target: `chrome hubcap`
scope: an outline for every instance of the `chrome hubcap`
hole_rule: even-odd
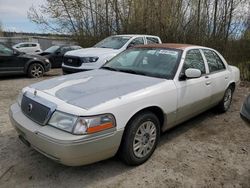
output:
[[[156,126],[153,122],[149,121],[142,123],[139,127],[135,135],[133,142],[133,150],[136,157],[141,158],[145,157],[152,149],[153,148],[156,141],[156,136],[157,132],[156,130]]]
[[[232,93],[231,89],[228,89],[225,94],[224,101],[224,105],[225,109],[228,109],[230,105],[232,97]]]
[[[42,72],[42,67],[38,65],[36,65],[32,68],[31,73],[34,77],[40,77],[41,76],[43,71]]]

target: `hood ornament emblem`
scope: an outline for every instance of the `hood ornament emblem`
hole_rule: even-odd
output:
[[[34,91],[34,96],[37,96],[37,90]]]
[[[28,113],[32,113],[31,112],[33,108],[33,106],[30,102],[30,104],[28,104],[28,109],[27,107]]]

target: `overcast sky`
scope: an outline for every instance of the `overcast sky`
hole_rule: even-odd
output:
[[[9,31],[16,31],[21,32],[19,31],[28,32],[41,32],[36,24],[32,23],[27,17],[27,12],[32,5],[37,6],[43,3],[45,1],[43,0],[0,0],[0,22],[2,23],[4,30]]]

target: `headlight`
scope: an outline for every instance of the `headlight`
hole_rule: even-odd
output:
[[[97,57],[82,57],[81,60],[82,63],[92,63],[96,62],[99,58]]]
[[[98,132],[112,128],[116,126],[115,123],[115,119],[112,114],[107,114],[90,117],[79,117],[71,115],[56,111],[52,116],[48,124],[50,125],[58,128],[71,133],[81,135],[85,134],[89,134]]]
[[[17,102],[19,106],[21,106],[21,102],[22,102],[23,95],[22,91],[20,92],[19,93],[17,98]]]
[[[98,132],[103,131],[108,129],[113,128],[116,126],[115,123],[115,118],[110,114],[106,114],[97,116],[89,117],[79,117],[77,122],[73,131],[74,134],[84,134],[88,133],[89,134]]]
[[[55,111],[52,116],[51,119],[50,119],[48,124],[55,127],[63,130],[68,132],[72,132],[74,126],[77,120],[77,116],[75,116],[68,114],[57,111]]]
[[[46,64],[47,63],[50,63],[49,59],[45,59]]]

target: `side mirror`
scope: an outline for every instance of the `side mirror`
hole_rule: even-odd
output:
[[[190,68],[185,71],[185,76],[188,78],[197,78],[201,77],[201,71],[198,69]]]
[[[21,53],[19,51],[15,50],[13,50],[13,55],[17,56]]]

